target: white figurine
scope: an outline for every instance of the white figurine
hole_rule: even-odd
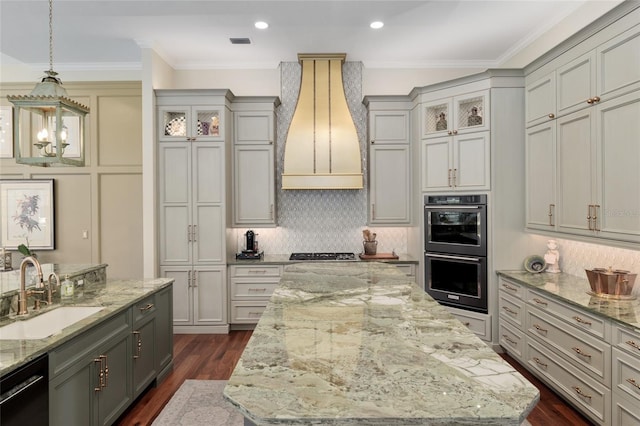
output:
[[[552,239],[547,242],[548,251],[544,254],[544,259],[547,265],[546,272],[553,273],[560,273],[561,271],[559,266],[560,260],[560,255],[558,249],[557,241]]]

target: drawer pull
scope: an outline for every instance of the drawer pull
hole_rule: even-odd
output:
[[[535,329],[539,331],[544,333],[548,333],[548,330],[543,328],[537,324],[535,324],[533,325]]]
[[[579,348],[575,347],[571,348],[579,355],[585,357],[591,358],[592,356],[584,352]]]
[[[518,288],[511,286],[507,284],[503,283],[503,287],[507,289],[508,290],[513,291],[517,291],[518,289]]]
[[[573,319],[579,323],[582,324],[590,326],[592,325],[592,323],[586,320],[585,320],[578,316],[574,316]]]
[[[535,357],[533,357],[534,362],[539,365],[545,368],[545,369],[548,368],[548,365],[540,360],[539,358]]]
[[[503,310],[512,315],[517,315],[518,313],[514,311],[507,307],[503,307]]]
[[[584,398],[586,398],[590,400],[592,399],[592,396],[587,394],[582,391],[580,387],[574,386],[573,389],[577,394]]]
[[[143,307],[139,307],[139,310],[142,312],[152,309],[154,306],[154,304],[150,303],[147,304],[147,305]]]
[[[266,292],[267,289],[265,288],[250,288],[249,287],[248,292]]]
[[[133,359],[137,359],[140,357],[142,348],[142,342],[141,338],[140,333],[139,331],[133,331],[133,334],[136,338],[136,353],[137,354],[133,355]]]
[[[546,301],[536,298],[532,299],[538,304],[546,306],[548,306],[548,303]]]
[[[640,389],[640,384],[639,384],[633,379],[626,379],[626,381],[638,389]]]
[[[627,344],[634,348],[638,350],[640,350],[640,345],[634,341],[632,340],[630,340],[625,343]]]
[[[471,326],[470,325],[470,322],[466,321],[468,322],[463,322],[462,324],[467,327]]]
[[[508,336],[503,334],[503,339],[512,345],[515,346],[517,343]]]
[[[268,271],[264,270],[249,270],[248,273],[251,274],[264,274]]]
[[[260,312],[250,312],[249,311],[248,316],[261,316],[262,313]]]

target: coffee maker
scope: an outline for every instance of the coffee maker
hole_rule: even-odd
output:
[[[258,242],[256,238],[258,234],[254,233],[252,230],[248,230],[244,235],[245,242],[244,245],[245,248],[241,252],[236,254],[236,259],[242,259],[246,260],[257,259],[262,259],[263,252],[258,252]]]

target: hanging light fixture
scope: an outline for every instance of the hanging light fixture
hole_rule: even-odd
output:
[[[70,99],[59,78],[58,73],[53,70],[53,27],[52,22],[53,0],[49,0],[49,69],[46,74],[29,95],[11,95],[6,98],[14,105],[14,148],[16,163],[45,167],[61,165],[76,166],[84,166],[84,133],[86,116],[89,112],[89,108]]]

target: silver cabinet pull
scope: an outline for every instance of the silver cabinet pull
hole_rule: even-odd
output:
[[[598,216],[600,207],[601,206],[596,204],[596,205],[593,206],[594,210],[593,220],[594,226],[594,230],[596,231],[600,231],[600,228],[598,222]]]
[[[452,182],[451,175],[452,169],[448,169],[448,186],[452,187],[451,180]]]
[[[587,216],[588,224],[588,228],[589,230],[593,230],[592,223],[592,206],[594,205],[589,204],[588,207],[588,212]]]
[[[550,226],[554,226],[554,220],[553,222],[555,209],[555,204],[549,204],[549,209],[548,213],[549,219],[549,224]]]
[[[453,187],[456,187],[457,185],[457,170],[455,167],[453,170]]]
[[[196,242],[197,240],[197,225],[193,225],[193,242]]]
[[[137,359],[140,357],[141,351],[142,343],[139,331],[133,331],[133,333],[132,333],[136,338],[136,354],[133,355],[133,359]]]
[[[188,242],[191,242],[192,240],[192,232],[191,225],[188,225]]]

